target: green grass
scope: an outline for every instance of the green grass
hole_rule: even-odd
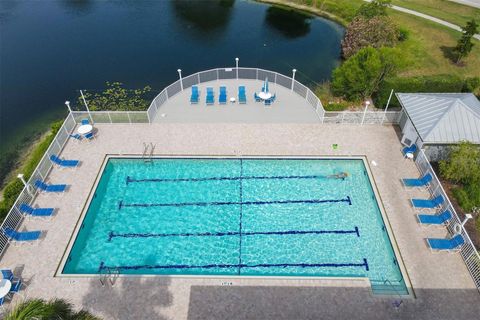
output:
[[[392,4],[427,14],[460,26],[464,26],[470,20],[474,19],[478,22],[480,22],[480,9],[471,7],[445,0],[393,0]]]

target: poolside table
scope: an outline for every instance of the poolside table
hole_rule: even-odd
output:
[[[85,124],[78,127],[77,132],[82,135],[84,135],[91,132],[93,130],[93,126],[89,124]]]
[[[235,103],[236,102],[236,98],[234,97],[232,97],[229,99],[231,103]]]
[[[273,96],[272,95],[270,92],[261,92],[257,95],[260,99],[265,100],[269,99]]]
[[[6,279],[1,279],[0,282],[0,298],[2,298],[6,296],[10,291],[12,284],[10,280]]]

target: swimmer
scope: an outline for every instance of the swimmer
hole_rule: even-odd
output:
[[[333,175],[329,175],[328,178],[332,178],[345,180],[346,177],[348,177],[348,173],[346,172],[340,172],[342,173],[338,173]]]

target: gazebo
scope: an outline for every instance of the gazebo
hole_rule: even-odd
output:
[[[448,146],[456,144],[462,141],[468,141],[476,144],[480,144],[480,101],[471,93],[396,93],[396,96],[403,108],[403,113],[400,120],[400,126],[402,130],[402,143],[406,145],[416,144],[419,148],[423,148],[430,161],[437,161],[445,157],[448,150]]]

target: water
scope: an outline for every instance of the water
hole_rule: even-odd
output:
[[[63,271],[64,274],[96,274],[104,272],[109,268],[117,268],[123,274],[283,276],[367,277],[376,284],[388,279],[405,292],[401,274],[362,160],[222,159],[156,159],[150,164],[138,159],[110,159],[106,167]],[[349,173],[347,178],[339,179],[331,176],[343,172]]]
[[[24,138],[29,142],[34,132],[45,128],[49,122],[66,114],[65,100],[75,100],[78,89],[103,89],[106,81],[121,81],[130,89],[150,85],[156,93],[177,79],[177,69],[181,67],[184,75],[211,68],[234,65],[234,57],[240,57],[240,66],[262,67],[290,75],[293,67],[298,68],[297,79],[308,83],[319,82],[330,78],[333,68],[339,63],[340,45],[343,29],[331,21],[312,17],[258,3],[235,0],[209,1],[94,1],[90,0],[26,1],[1,0],[0,5],[0,150],[11,148]]]

